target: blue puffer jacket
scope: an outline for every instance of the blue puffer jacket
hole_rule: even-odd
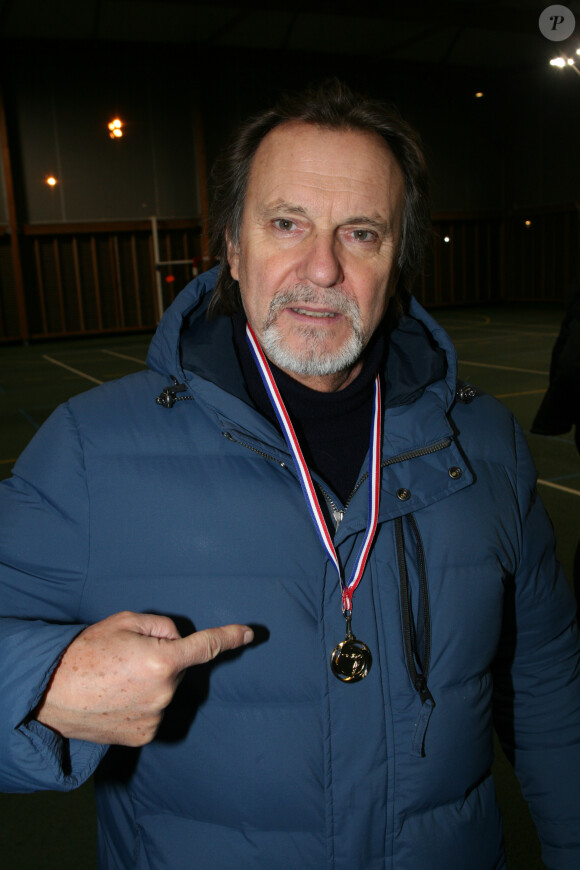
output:
[[[580,700],[577,638],[570,590],[556,568],[551,528],[535,491],[534,471],[522,436],[510,414],[490,397],[456,400],[455,356],[446,335],[416,303],[393,335],[389,351],[379,529],[365,574],[355,596],[353,628],[374,654],[370,675],[357,684],[343,685],[329,671],[330,652],[345,634],[337,576],[315,533],[286,444],[277,430],[249,404],[233,347],[229,318],[206,322],[204,308],[215,277],[210,271],[187,287],[166,314],[150,349],[149,370],[91,390],[58,409],[23,454],[10,481],[0,487],[1,726],[0,785],[4,790],[72,789],[96,770],[100,861],[103,869],[236,870],[487,870],[504,867],[501,825],[491,775],[493,721],[514,763],[535,818],[548,868],[571,870],[580,866],[579,804],[580,768]],[[233,622],[254,624],[260,642],[187,673],[153,743],[139,750],[66,741],[29,719],[63,650],[82,627],[123,609],[168,614],[185,631]],[[358,552],[367,517],[367,492],[364,484],[354,492],[334,541],[347,574]],[[173,376],[188,389],[174,394],[186,401],[155,403]],[[182,368],[179,335],[187,335],[187,371]]]

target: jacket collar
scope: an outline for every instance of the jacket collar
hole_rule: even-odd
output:
[[[233,344],[231,319],[223,316],[207,322],[206,311],[217,276],[216,266],[188,284],[165,313],[152,341],[147,360],[149,367],[169,378],[173,376],[186,383],[196,398],[205,400],[216,412],[222,421],[229,418],[250,431],[256,431],[256,412],[249,399]],[[408,312],[391,334],[385,375],[386,399],[384,455],[393,456],[406,451],[412,446],[421,447],[450,435],[450,426],[445,416],[455,398],[457,364],[455,351],[447,334],[415,299],[411,298]],[[279,445],[279,432],[266,420],[266,431],[260,431],[260,438],[267,434]]]
[[[189,283],[166,311],[151,343],[147,360],[148,366],[166,377],[174,376],[193,385],[199,377],[209,381],[242,400],[249,401],[231,338],[232,326],[229,318],[221,317],[208,322],[204,316],[216,281],[218,267],[214,267]],[[408,312],[391,335],[386,373],[386,405],[390,408],[412,404],[425,393],[432,393],[439,403],[447,410],[454,400],[457,369],[456,354],[449,337],[415,299],[411,298]],[[187,358],[187,372],[181,361]]]
[[[408,313],[391,335],[386,371],[386,404],[382,456],[389,464],[388,473],[383,473],[381,521],[439,500],[471,483],[472,477],[458,446],[447,414],[455,398],[457,364],[455,351],[448,336],[413,297]],[[214,415],[223,433],[293,468],[287,447],[277,428],[254,408],[248,396],[234,348],[232,319],[223,316],[207,322],[205,313],[217,275],[217,269],[212,269],[188,284],[166,312],[152,341],[148,357],[148,366],[168,378],[174,376],[187,385],[196,400],[203,402]],[[366,515],[366,497],[363,485],[355,496],[361,507],[347,512],[338,537],[358,528]],[[405,457],[415,457],[445,442],[445,447],[409,462]],[[463,468],[460,479],[450,477],[449,468]],[[402,488],[412,493],[407,502],[400,499]]]

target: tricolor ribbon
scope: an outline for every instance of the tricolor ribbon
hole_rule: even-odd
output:
[[[246,324],[247,339],[271,402],[294,460],[303,492],[312,518],[321,541],[337,571],[342,591],[342,605],[343,613],[350,614],[352,607],[352,597],[362,578],[376,531],[380,499],[381,404],[380,375],[375,378],[373,413],[369,457],[368,520],[363,542],[349,581],[345,583],[334,545],[324,518],[311,476],[286,407],[274,379],[267,359],[249,323]]]

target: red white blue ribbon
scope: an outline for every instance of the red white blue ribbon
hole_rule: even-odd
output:
[[[345,614],[351,612],[353,595],[363,575],[376,531],[380,501],[381,411],[381,392],[379,375],[375,378],[373,413],[369,455],[368,520],[363,542],[349,581],[345,583],[335,548],[322,512],[312,479],[287,410],[274,379],[267,359],[249,323],[247,323],[246,332],[250,349],[258,367],[267,392],[294,460],[305,499],[320,539],[338,573],[342,591],[342,609]]]

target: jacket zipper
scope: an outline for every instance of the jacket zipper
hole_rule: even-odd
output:
[[[228,440],[233,443],[237,444],[246,448],[264,458],[270,461],[272,461],[278,464],[283,468],[287,468],[287,464],[281,460],[260,450],[249,444],[241,441],[235,438],[228,432],[225,431],[221,434]]]
[[[329,494],[321,484],[317,484],[332,512],[335,524],[335,532],[337,531],[344,517],[346,511],[352,499],[360,487],[368,478],[368,472],[365,472],[361,477],[348,497],[343,509],[339,508]],[[400,462],[434,453],[446,448],[451,444],[451,438],[446,438],[428,447],[422,448],[407,452],[381,462],[381,469]]]
[[[424,652],[421,673],[417,668],[415,659],[416,649],[411,621],[409,594],[408,573],[405,554],[405,546],[403,526],[403,518],[398,516],[395,520],[396,544],[400,579],[404,645],[408,669],[411,680],[423,703],[428,699],[433,703],[433,699],[427,685],[430,657],[431,635],[428,594],[424,552],[418,528],[415,519],[410,515],[408,519],[414,535],[419,557],[420,589],[423,606]]]
[[[435,702],[427,684],[430,659],[431,633],[427,581],[424,550],[416,521],[412,515],[395,517],[395,532],[397,559],[399,572],[401,611],[403,627],[403,644],[409,677],[421,701],[421,708],[415,722],[411,748],[412,756],[425,757],[425,736]],[[422,662],[417,651],[417,634],[412,618],[409,591],[408,573],[405,555],[404,520],[410,524],[415,540],[419,559],[420,591],[423,608],[424,645]],[[416,666],[418,661],[421,670]]]
[[[420,581],[420,587],[423,606],[424,638],[424,650],[422,667],[424,682],[425,680],[424,689],[428,693],[426,682],[429,672],[431,648],[431,626],[428,585],[427,581],[425,553],[417,523],[413,514],[408,514],[408,520],[412,528],[416,543],[419,563]]]
[[[405,554],[405,547],[402,515],[395,518],[396,549],[400,580],[404,647],[408,672],[412,683],[420,698],[423,711],[419,718],[412,748],[413,754],[424,756],[424,742],[426,729],[435,703],[427,684],[430,661],[431,645],[431,629],[425,555],[420,533],[414,517],[411,513],[406,519],[410,524],[417,547],[420,579],[420,591],[423,607],[424,649],[421,673],[417,668],[415,660],[416,643],[411,622],[408,576]],[[432,454],[450,446],[452,439],[446,438],[428,447],[421,448],[398,455],[381,463],[382,468],[411,459]],[[333,514],[336,532],[339,528],[349,504],[357,491],[368,477],[368,472],[364,473],[348,497],[343,510],[339,508],[321,484],[317,484]],[[286,463],[269,454],[233,437],[229,432],[224,431],[223,435],[230,441],[246,448],[267,460],[275,462],[283,468],[288,467]]]

